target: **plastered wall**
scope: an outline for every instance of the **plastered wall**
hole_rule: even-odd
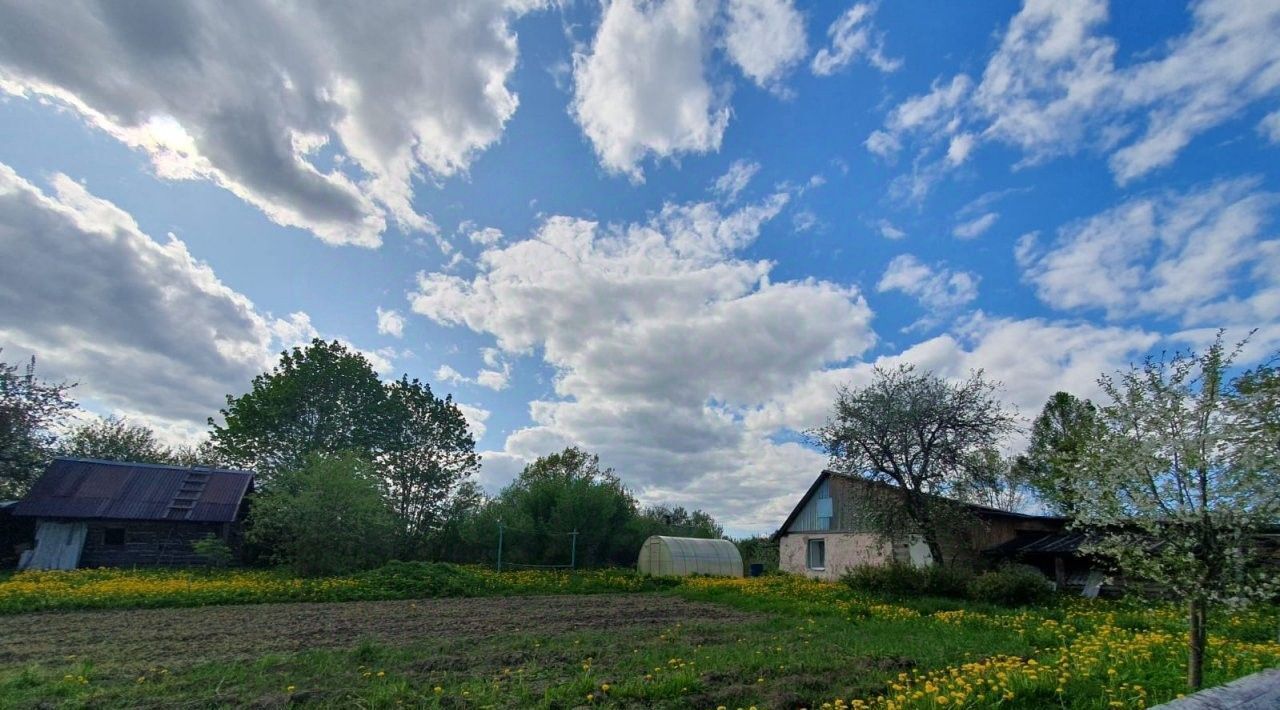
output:
[[[892,547],[878,535],[873,533],[797,533],[783,536],[779,542],[780,570],[826,580],[836,580],[849,568],[861,565],[883,564],[891,560]],[[812,539],[825,539],[825,570],[812,570],[806,567],[807,541]]]

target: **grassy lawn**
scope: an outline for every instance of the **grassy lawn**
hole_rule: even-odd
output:
[[[93,571],[56,575],[18,575],[0,583],[0,705],[19,707],[223,706],[440,707],[855,707],[1143,708],[1181,693],[1184,656],[1179,609],[1065,599],[1045,607],[1012,610],[937,599],[892,600],[871,598],[834,585],[787,577],[732,580],[697,578],[674,584],[618,572],[497,574],[475,568],[407,565],[339,580],[298,580],[272,573],[126,573]],[[1207,679],[1212,685],[1280,663],[1279,610],[1266,607],[1214,618]],[[249,602],[257,598],[281,602],[272,605],[187,607]],[[40,608],[103,610],[30,614]]]

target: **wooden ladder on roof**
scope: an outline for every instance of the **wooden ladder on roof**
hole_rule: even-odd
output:
[[[166,512],[166,519],[175,520],[184,520],[188,518],[208,483],[211,472],[207,470],[191,469],[187,473],[183,482],[171,501]]]

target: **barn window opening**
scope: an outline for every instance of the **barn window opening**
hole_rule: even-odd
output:
[[[109,528],[104,530],[104,545],[111,546],[123,546],[125,543],[125,528]]]
[[[825,540],[820,539],[808,540],[807,555],[807,568],[815,570],[825,570]]]

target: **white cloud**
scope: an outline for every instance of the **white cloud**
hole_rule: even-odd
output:
[[[485,247],[493,246],[503,239],[503,232],[496,228],[488,227],[472,229],[467,232],[467,237],[473,243]]]
[[[982,235],[990,229],[995,224],[999,217],[999,214],[995,212],[987,212],[977,217],[957,225],[953,229],[953,235],[961,239],[972,239]]]
[[[1092,217],[1064,226],[1051,245],[1042,246],[1034,235],[1021,239],[1016,252],[1025,277],[1045,303],[1060,309],[1103,309],[1111,319],[1148,314],[1177,320],[1188,326],[1216,326],[1258,317],[1257,325],[1277,320],[1275,310],[1268,315],[1254,308],[1274,300],[1271,291],[1279,285],[1274,267],[1280,265],[1280,241],[1266,233],[1280,195],[1261,190],[1258,179],[1223,180],[1182,192],[1168,191],[1132,199]]]
[[[937,325],[944,316],[954,313],[977,298],[980,277],[972,272],[953,270],[942,264],[931,266],[922,262],[911,254],[903,254],[894,258],[889,264],[877,285],[878,292],[898,291],[915,298],[928,314],[908,329],[926,329]]]
[[[1133,142],[1113,153],[1110,167],[1121,185],[1173,162],[1177,155],[1194,137],[1231,118],[1253,102],[1280,93],[1280,6],[1274,3],[1227,0],[1206,0],[1192,5],[1193,25],[1188,33],[1172,42],[1165,57],[1138,65],[1120,73],[1116,83],[1122,103],[1144,112],[1145,131]]]
[[[400,313],[393,309],[389,309],[385,310],[380,307],[376,307],[377,325],[377,329],[380,334],[390,335],[397,338],[402,337],[405,324],[405,319]]]
[[[1114,81],[1115,41],[1094,34],[1107,18],[1106,0],[1069,0],[1065,2],[1028,1],[1009,24],[999,48],[990,59],[974,95],[974,110],[988,122],[989,136],[1023,148],[1034,161],[1077,147],[1083,135],[1083,124],[1093,110],[1105,111],[1106,95]]]
[[[903,148],[903,139],[912,133],[924,133],[937,142],[949,138],[947,155],[943,161],[952,168],[965,160],[977,143],[972,137],[962,137],[955,135],[961,123],[958,117],[963,102],[968,98],[973,86],[972,79],[961,73],[947,82],[935,81],[928,93],[908,98],[893,109],[886,118],[884,127],[873,131],[864,142],[864,146],[871,152],[891,162]],[[934,165],[921,166],[918,158],[912,166],[916,174],[910,189],[897,189],[914,197],[922,196],[940,168]]]
[[[708,82],[703,60],[710,47],[709,33],[716,10],[715,3],[686,0],[640,3],[635,0],[616,0],[607,6],[589,52],[574,55],[574,94],[571,111],[606,168],[640,182],[644,176],[639,164],[648,155],[661,159],[685,153],[702,153],[718,150],[730,115],[725,96],[718,94]]]
[[[511,370],[510,364],[503,356],[500,350],[496,348],[483,348],[482,353],[482,358],[486,368],[479,371],[475,379],[478,385],[497,391],[502,391],[509,385]]]
[[[0,339],[8,362],[36,353],[43,376],[80,382],[74,395],[100,412],[121,414],[163,430],[172,439],[203,431],[205,419],[218,412],[226,394],[245,391],[253,376],[271,367],[278,349],[304,343],[319,335],[304,312],[279,320],[259,313],[249,299],[222,283],[210,267],[192,257],[184,243],[172,235],[162,244],[145,235],[131,216],[65,175],[54,174],[48,194],[0,163],[0,239],[5,257],[0,260]],[[385,352],[365,353],[389,370]]]
[[[878,223],[878,229],[881,236],[887,239],[894,240],[902,239],[906,236],[906,232],[897,227],[887,220],[882,219]]]
[[[780,91],[780,82],[791,69],[802,60],[807,52],[804,18],[794,7],[792,0],[728,0],[728,22],[724,42],[729,57],[745,75],[762,88]]]
[[[462,383],[472,381],[460,372],[448,364],[441,364],[434,373],[436,380],[448,383],[456,386]]]
[[[910,363],[949,378],[964,378],[973,370],[984,370],[989,377],[1003,382],[1002,398],[1029,420],[1037,414],[1049,396],[1059,390],[1094,399],[1099,396],[1097,376],[1124,367],[1142,357],[1162,340],[1158,335],[1136,329],[1097,326],[1085,323],[1029,319],[997,318],[978,313],[957,323],[951,331],[916,344],[901,352],[881,357],[873,362],[815,372],[789,392],[782,394],[746,417],[748,429],[766,431],[787,430],[802,431],[821,426],[829,415],[836,390],[841,385],[859,385],[869,383],[873,365],[892,366],[901,363]]]
[[[509,22],[539,3],[492,0],[445,0],[431,5],[185,2],[147,6],[69,0],[51,8],[9,3],[0,10],[0,92],[49,97],[72,108],[89,123],[150,156],[157,174],[168,179],[208,179],[257,207],[276,223],[309,230],[327,243],[378,246],[389,218],[407,229],[434,230],[430,219],[413,208],[412,180],[425,172],[445,178],[467,168],[475,154],[497,141],[518,103],[506,84],[516,64],[516,39]],[[322,154],[337,152],[332,168]]]
[[[907,131],[921,129],[925,130],[944,129],[949,133],[953,132],[956,124],[955,111],[968,96],[973,86],[972,81],[967,75],[959,74],[949,82],[935,81],[928,93],[907,99],[892,110],[886,121],[886,128],[895,136]]]
[[[725,173],[716,179],[712,187],[713,192],[723,200],[727,202],[733,202],[759,171],[761,167],[758,162],[739,159],[733,162]]]
[[[466,420],[470,429],[474,439],[478,441],[483,438],[487,430],[486,422],[491,415],[490,411],[481,407],[458,402],[454,402]]]
[[[869,134],[863,145],[872,153],[886,159],[893,159],[901,149],[901,142],[892,134],[888,132],[880,130],[876,130]]]
[[[1195,137],[1232,119],[1253,103],[1280,95],[1280,7],[1273,3],[1232,0],[1203,0],[1191,3],[1190,30],[1133,62],[1117,67],[1118,42],[1103,33],[1108,17],[1106,0],[1028,0],[1009,23],[976,88],[965,74],[957,75],[950,84],[936,81],[930,93],[904,101],[887,115],[884,127],[867,138],[867,148],[880,155],[891,155],[912,136],[920,136],[919,161],[943,144],[947,153],[934,162],[941,170],[962,163],[979,141],[996,141],[1022,150],[1021,166],[1088,149],[1105,153],[1116,182],[1123,185],[1170,164]],[[945,87],[965,89],[960,93],[939,91]]]
[[[486,367],[478,371],[475,377],[467,377],[453,367],[447,364],[440,365],[435,372],[435,378],[440,381],[449,383],[455,386],[463,384],[473,384],[497,391],[501,391],[509,387],[510,375],[510,366],[501,355],[499,350],[487,347],[484,351],[484,359]]]
[[[827,32],[831,45],[819,50],[812,59],[811,70],[815,75],[826,76],[835,73],[861,57],[883,72],[893,72],[901,66],[902,60],[885,56],[883,45],[883,35],[876,30],[872,20],[877,6],[870,3],[856,3],[850,7],[832,23]]]
[[[780,194],[726,213],[712,203],[668,204],[644,224],[607,225],[561,216],[549,217],[531,238],[484,251],[473,279],[424,272],[411,299],[414,310],[442,324],[456,324],[493,336],[503,351],[537,353],[555,370],[554,397],[530,402],[532,425],[509,435],[499,465],[513,471],[517,463],[572,443],[598,452],[607,464],[617,467],[645,500],[695,500],[706,506],[705,490],[717,490],[716,512],[737,525],[777,525],[772,512],[761,512],[757,498],[790,497],[820,466],[822,457],[798,445],[776,444],[765,433],[744,431],[739,415],[794,387],[812,372],[862,353],[874,339],[869,326],[871,311],[855,288],[818,280],[770,281],[771,264],[737,256],[787,203]],[[729,482],[749,475],[757,492],[739,494]]]
[[[954,166],[958,166],[966,162],[976,143],[976,139],[974,135],[969,133],[963,133],[952,137],[949,144],[946,156],[947,160]]]
[[[798,234],[816,229],[821,226],[821,222],[815,213],[807,209],[794,212],[792,222],[793,228]]]
[[[1264,117],[1258,124],[1258,130],[1270,143],[1280,145],[1280,110],[1277,110]]]
[[[481,386],[497,391],[501,391],[507,387],[509,383],[509,372],[505,370],[491,370],[485,369],[478,372],[476,378],[476,383]]]

